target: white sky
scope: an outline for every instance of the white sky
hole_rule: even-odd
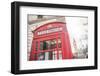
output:
[[[77,46],[78,48],[82,47],[80,41],[79,41],[82,37],[84,34],[89,34],[84,31],[87,30],[88,30],[88,26],[86,24],[85,26],[83,25],[87,23],[87,19],[89,18],[83,17],[66,17],[66,22],[67,26],[66,24],[69,35],[71,44],[72,51],[75,52],[73,44],[73,39],[77,40],[76,41]],[[85,40],[83,43],[86,45],[87,41],[85,44]]]

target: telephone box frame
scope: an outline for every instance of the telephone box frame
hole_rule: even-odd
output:
[[[63,22],[59,22],[55,21],[57,22],[52,22],[45,24],[44,25],[39,27],[36,29],[35,28],[33,35],[34,33],[34,38],[33,38],[31,50],[30,54],[34,61],[34,57],[33,59],[34,56],[33,55],[40,53],[50,52],[50,51],[54,52],[54,51],[58,53],[56,55],[58,56],[55,58],[59,59],[59,58],[58,54],[59,56],[59,51],[57,50],[62,50],[62,54],[61,52],[62,56],[62,59],[72,59],[72,52],[70,43],[69,39],[70,41],[69,36],[67,29],[64,28],[68,28],[66,26],[67,24]],[[36,46],[35,45],[36,40],[38,43],[38,48],[40,48],[40,46],[39,46],[41,41],[47,41],[48,40],[56,40],[57,44],[56,42],[56,45],[54,49],[50,49],[50,48],[46,50],[42,50],[38,49],[38,51],[35,51]],[[46,28],[50,25],[52,25],[52,28],[57,28],[55,27],[63,29],[62,30],[57,32],[45,34],[43,35],[37,35],[38,31],[41,30],[45,30],[43,29],[47,30],[49,28]],[[62,47],[58,48],[58,38],[60,38],[61,42],[61,46]],[[57,25],[60,24],[59,26]],[[37,60],[37,57],[36,58]]]

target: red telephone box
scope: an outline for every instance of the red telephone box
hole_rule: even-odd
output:
[[[30,56],[30,60],[54,60],[58,59],[56,60],[61,59],[72,59],[72,54],[70,42],[68,32],[66,26],[66,24],[62,22],[50,22],[52,23],[48,23],[43,25],[39,27],[35,30],[34,29],[33,35],[33,39],[31,49]]]

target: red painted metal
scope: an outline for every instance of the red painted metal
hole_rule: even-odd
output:
[[[69,36],[66,26],[66,24],[62,22],[50,22],[52,23],[48,23],[43,25],[39,27],[35,30],[34,30],[33,34],[33,38],[31,50],[30,55],[30,60],[38,60],[38,58],[37,57],[40,52],[47,52],[52,50],[41,50],[39,49],[40,47],[40,41],[42,41],[56,39],[57,44],[55,49],[53,49],[53,51],[57,51],[57,59],[59,59],[59,55],[58,57],[59,53],[58,54],[59,50],[58,52],[59,49],[62,51],[62,59],[72,59],[73,55],[72,54],[71,46]],[[61,38],[61,48],[59,48],[58,47],[58,38]],[[36,52],[35,48],[36,50],[36,42],[38,42],[38,50]],[[35,57],[36,54],[36,59]]]

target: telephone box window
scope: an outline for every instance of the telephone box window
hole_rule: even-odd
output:
[[[45,60],[52,60],[53,58],[53,52],[51,51],[49,52],[45,52]]]
[[[37,54],[36,53],[32,56],[34,56],[34,60],[37,60]]]
[[[49,53],[49,60],[52,60],[53,59],[52,55],[52,51],[50,52]]]
[[[57,44],[56,39],[53,40],[51,40],[51,49],[57,48],[56,47],[56,42]]]
[[[43,41],[40,41],[40,50],[43,50]]]
[[[49,60],[49,52],[45,52],[45,60]]]
[[[35,49],[37,52],[38,48],[38,42],[36,40],[36,45]]]
[[[38,56],[38,60],[45,60],[45,53],[39,53]]]
[[[51,43],[50,40],[48,40],[46,41],[47,45],[47,50],[51,49],[50,48]]]
[[[58,48],[61,48],[61,38],[58,38]]]
[[[57,58],[57,51],[53,51],[53,60],[56,60]]]
[[[48,49],[48,45],[47,41],[40,41],[40,50],[47,50]]]
[[[62,59],[62,51],[60,50],[58,51],[59,57],[59,59]]]

